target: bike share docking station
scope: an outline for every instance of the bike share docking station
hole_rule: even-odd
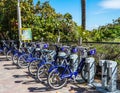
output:
[[[87,85],[91,87],[92,85],[93,87],[92,83],[94,82],[95,71],[96,73],[95,66],[95,61],[94,57],[90,57],[85,59],[85,64],[83,68],[84,71],[80,73],[83,73],[84,77],[85,78],[81,78],[81,80],[79,82],[81,83],[85,81],[86,83],[87,81]]]
[[[99,65],[100,65],[102,69],[101,80],[101,84],[97,84],[95,85],[97,90],[103,93],[120,93],[119,89],[118,91],[117,88],[117,62],[109,60],[101,60],[99,61]]]
[[[87,81],[88,85],[90,85],[94,82],[95,70],[95,59],[92,57],[88,57],[90,58],[86,58],[85,65],[86,65],[85,70],[86,68],[86,72],[88,76],[86,77],[88,77]]]

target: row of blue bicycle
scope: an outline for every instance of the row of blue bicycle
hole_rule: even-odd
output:
[[[93,61],[94,69],[94,73],[95,71],[96,72],[95,60],[93,56],[94,55],[96,54],[96,49],[94,48],[79,46],[70,46],[59,44],[50,44],[43,42],[29,42],[31,43],[24,42],[20,42],[19,49],[18,46],[18,42],[11,40],[10,41],[2,40],[0,44],[0,53],[5,55],[7,59],[7,60],[11,60],[13,63],[13,65],[15,65],[19,68],[28,68],[28,71],[30,75],[35,77],[41,82],[47,82],[50,87],[54,89],[58,89],[63,87],[67,84],[69,80],[75,81],[81,76],[84,81],[87,82],[88,76],[87,66],[86,62],[89,57],[89,61]],[[95,74],[95,73],[93,75],[94,78]]]

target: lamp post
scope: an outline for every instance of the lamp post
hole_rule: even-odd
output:
[[[18,23],[18,33],[20,45],[21,45],[21,35],[20,37],[22,25],[21,19],[21,15],[20,4],[20,0],[18,0],[17,7],[17,11]]]
[[[17,6],[17,10],[18,22],[18,30],[19,40],[21,40],[20,36],[20,32],[22,27],[21,19],[21,15],[20,4],[20,0],[18,0]]]

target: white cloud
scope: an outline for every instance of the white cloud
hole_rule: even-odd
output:
[[[100,26],[96,24],[94,24],[92,25],[87,27],[87,30],[91,30],[96,29]]]
[[[100,6],[106,9],[120,9],[120,0],[102,0],[102,2],[100,2]]]
[[[96,15],[102,14],[108,12],[104,10],[99,10],[93,13]]]

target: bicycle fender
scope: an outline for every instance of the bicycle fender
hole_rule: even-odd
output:
[[[58,72],[63,73],[65,71],[65,67],[63,66],[54,66],[50,68],[48,72],[49,74],[53,69],[57,69]]]
[[[2,48],[1,50],[0,48],[0,53],[3,52]]]
[[[27,62],[31,62],[39,60],[38,58],[31,58],[27,60]]]
[[[51,67],[48,71],[49,74],[53,69],[57,69],[58,67],[59,66],[55,66]]]

